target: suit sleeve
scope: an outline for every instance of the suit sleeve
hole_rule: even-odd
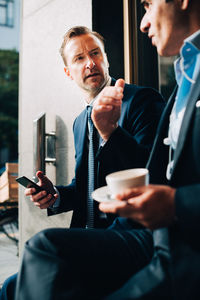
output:
[[[52,209],[48,209],[48,216],[53,215],[72,210],[74,210],[77,200],[77,195],[76,180],[76,176],[74,176],[74,177],[69,185],[63,186],[56,186],[60,194],[60,203],[59,207]],[[77,119],[77,118],[76,118],[73,125],[73,132]],[[75,159],[77,163],[77,158],[75,154]]]
[[[176,210],[177,224],[179,228],[185,232],[186,235],[187,231],[190,234],[200,230],[200,221],[199,223],[200,215],[200,203],[199,199],[200,191],[200,184],[194,184],[192,185],[184,186],[177,188],[175,196],[175,202]]]
[[[59,207],[54,208],[50,209],[47,209],[48,216],[49,216],[69,211],[74,209],[74,207],[76,196],[76,181],[74,177],[70,185],[64,186],[56,186],[60,194],[60,203]]]
[[[190,108],[194,111],[193,112],[189,121],[187,124],[188,128],[187,135],[185,131],[180,132],[181,138],[185,139],[184,140],[184,146],[181,153],[178,157],[174,170],[171,181],[171,185],[175,186],[176,190],[175,197],[175,206],[176,220],[175,225],[179,231],[183,235],[183,239],[186,238],[189,240],[199,242],[198,238],[200,227],[200,158],[200,134],[199,130],[200,126],[200,110],[195,104],[197,99],[199,99],[199,97],[194,100],[194,105],[190,104]],[[185,114],[189,113],[186,110]],[[177,149],[178,151],[178,144]]]
[[[100,150],[98,154],[98,159],[101,165],[106,166],[107,173],[113,172],[113,166],[115,166],[115,171],[125,169],[141,167],[145,167],[152,147],[158,123],[165,105],[165,102],[158,92],[150,88],[139,88],[135,94],[131,96],[129,91],[129,99],[123,103],[121,119],[117,128],[106,143]]]

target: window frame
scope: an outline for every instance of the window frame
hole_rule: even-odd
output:
[[[2,22],[0,17],[0,26],[6,27],[10,27],[10,28],[14,27],[14,0],[0,0],[0,10],[2,9],[6,10],[4,11],[5,15],[5,22]],[[11,10],[12,15],[10,19],[9,17],[9,5],[12,5],[12,12]]]
[[[158,56],[155,47],[152,46],[150,41],[147,35],[143,34],[140,30],[140,23],[142,18],[144,14],[144,10],[142,6],[140,0],[123,0],[124,18],[124,70],[125,78],[126,82],[138,85],[155,87],[153,88],[158,89],[159,85],[158,70]]]

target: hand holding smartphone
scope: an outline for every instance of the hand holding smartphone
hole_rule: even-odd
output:
[[[44,189],[34,182],[25,176],[21,176],[23,177],[16,178],[16,181],[22,185],[27,188],[34,188],[36,189],[36,193],[37,193],[44,190]]]
[[[36,192],[34,194],[32,193],[28,193],[29,196],[34,196],[30,198],[35,204],[35,205],[41,209],[44,209],[52,206],[57,198],[57,196],[55,196],[56,192],[56,191],[53,190],[53,186],[50,180],[47,179],[49,178],[45,178],[45,179],[47,183],[45,187],[42,187],[37,184],[36,183],[25,176],[23,176],[18,178],[15,180],[26,188],[35,188]],[[46,194],[41,196],[41,197],[36,194],[42,191],[46,191]],[[51,189],[51,191],[48,191],[48,186],[49,184],[49,189]],[[49,194],[51,194],[51,199],[49,195]],[[41,176],[40,179],[41,181]],[[39,201],[42,200],[44,201]]]

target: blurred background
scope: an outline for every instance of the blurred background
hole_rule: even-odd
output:
[[[0,138],[0,175],[5,169],[5,162],[17,162],[18,158],[18,95],[19,61],[20,28],[20,0],[0,0]]]
[[[19,63],[20,37],[21,0],[0,0],[0,287],[6,278],[17,271],[19,258],[18,253],[18,190],[15,183],[15,179],[18,173],[18,104],[19,82]]]

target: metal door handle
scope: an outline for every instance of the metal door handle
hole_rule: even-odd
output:
[[[45,167],[45,163],[51,163],[55,165],[56,161],[56,133],[54,132],[46,133],[45,124],[46,114],[44,113],[40,115],[33,122],[33,175],[33,180],[35,181],[38,179],[34,176],[38,170],[40,170],[45,173],[46,169]]]

